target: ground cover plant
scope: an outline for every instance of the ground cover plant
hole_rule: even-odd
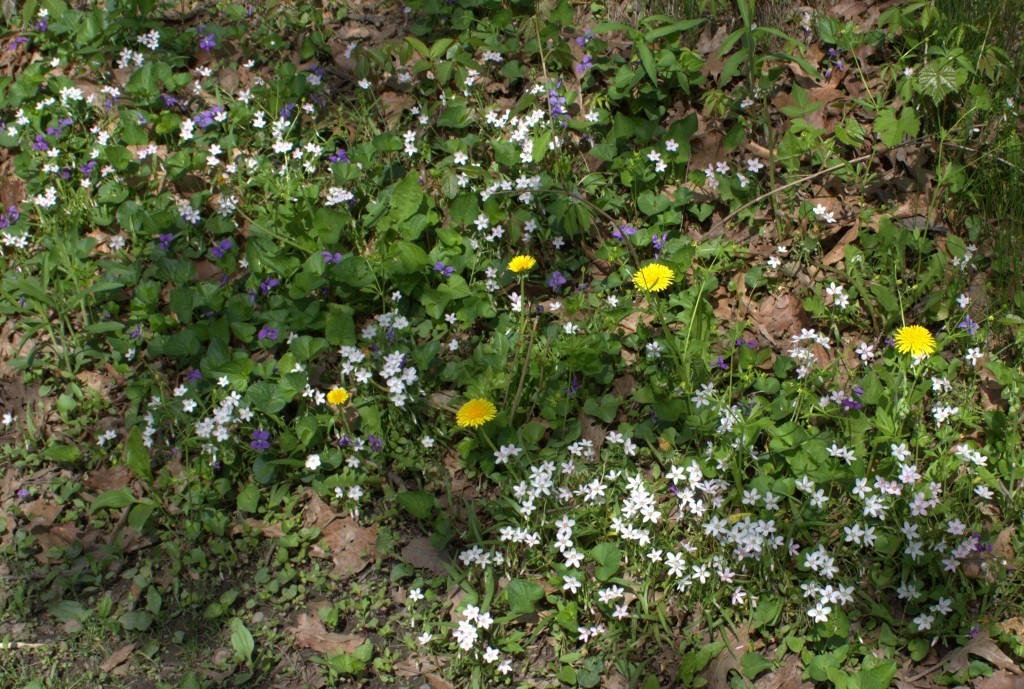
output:
[[[1024,648],[1020,558],[1023,295],[1016,290],[1020,203],[993,198],[1020,187],[1019,38],[1004,30],[1013,8],[978,6],[988,26],[931,3],[848,2],[817,8],[773,8],[770,26],[746,0],[701,15],[640,14],[602,4],[413,0],[404,5],[76,3],[30,1],[5,10],[0,82],[3,451],[0,524],[4,687],[404,686],[469,687],[1014,686]]]

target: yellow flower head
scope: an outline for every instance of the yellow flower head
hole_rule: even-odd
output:
[[[902,354],[910,354],[915,357],[930,355],[936,350],[936,342],[932,334],[924,327],[917,325],[912,325],[899,328],[895,335],[895,346],[897,351]]]
[[[519,273],[531,270],[536,264],[536,259],[528,255],[518,255],[509,261],[507,268],[514,273]]]
[[[349,393],[345,388],[337,387],[330,390],[327,395],[327,400],[329,404],[336,406],[340,406],[346,403],[351,395]]]
[[[675,274],[672,269],[662,264],[656,263],[652,263],[637,271],[633,277],[633,283],[638,289],[648,292],[658,292],[662,291],[671,285],[675,279]]]
[[[496,417],[497,410],[495,405],[488,400],[475,398],[469,400],[460,407],[456,415],[456,419],[458,426],[475,428],[480,426]]]

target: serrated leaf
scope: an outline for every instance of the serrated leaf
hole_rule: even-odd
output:
[[[891,108],[882,109],[874,123],[874,130],[886,146],[893,147],[903,142],[905,136],[916,137],[920,129],[920,122],[913,110],[905,106],[897,119],[895,111]]]
[[[959,87],[957,70],[952,61],[947,59],[943,61],[933,60],[921,67],[916,76],[915,87],[921,93],[931,98],[937,104],[951,93],[956,91]]]

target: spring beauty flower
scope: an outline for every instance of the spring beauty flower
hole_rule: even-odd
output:
[[[913,357],[918,357],[932,354],[936,349],[936,342],[932,334],[924,327],[917,325],[900,327],[895,333],[895,349],[902,354],[910,353]]]
[[[495,418],[497,410],[494,404],[488,400],[475,398],[469,400],[460,407],[456,415],[456,419],[458,426],[465,428],[467,427],[476,428]]]
[[[529,271],[536,266],[536,259],[528,255],[518,255],[509,261],[507,268],[514,273],[521,273]]]
[[[636,287],[642,291],[649,292],[658,292],[662,291],[671,285],[675,279],[675,274],[673,270],[662,264],[656,263],[652,263],[637,271],[633,277],[633,282]]]
[[[327,402],[334,406],[339,406],[345,404],[348,400],[350,396],[349,392],[345,388],[337,387],[329,391],[327,395]]]

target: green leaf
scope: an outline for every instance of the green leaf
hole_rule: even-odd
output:
[[[422,247],[407,241],[400,241],[395,243],[389,252],[389,272],[394,275],[406,275],[420,271],[428,265],[429,257]]]
[[[153,620],[153,616],[150,612],[144,611],[133,611],[121,615],[118,619],[119,622],[126,631],[146,631],[152,624]]]
[[[753,680],[759,675],[765,671],[771,669],[772,663],[756,652],[749,651],[741,657],[740,662],[742,674],[748,679]]]
[[[253,514],[257,512],[260,496],[259,487],[252,483],[246,485],[244,489],[238,493],[236,500],[237,509],[242,512]]]
[[[102,509],[120,509],[137,502],[135,496],[126,488],[118,488],[120,489],[109,490],[102,493],[95,498],[90,507],[90,513],[94,513]]]
[[[141,532],[149,518],[155,510],[155,505],[150,503],[138,503],[130,510],[128,520],[129,526],[137,531]]]
[[[543,160],[549,148],[553,136],[551,130],[546,130],[538,137],[532,140],[532,159],[534,163],[538,163]]]
[[[424,193],[416,173],[411,172],[396,184],[392,193],[389,210],[392,218],[396,221],[406,220],[418,211],[424,199]],[[406,237],[406,239],[413,240],[417,237]]]
[[[636,51],[639,56],[645,72],[653,84],[657,87],[658,83],[656,65],[653,55],[648,47],[642,43],[637,43],[635,46]]]
[[[434,495],[426,491],[406,491],[398,494],[398,502],[409,514],[418,519],[428,519],[431,515],[435,506],[435,500]]]
[[[651,30],[644,35],[644,41],[649,43],[660,38],[666,37],[676,33],[688,31],[704,23],[705,19],[691,19],[676,22]]]
[[[893,660],[887,660],[882,662],[878,665],[869,669],[857,672],[851,679],[859,683],[860,689],[887,689],[890,685],[897,671],[897,663]]]
[[[875,131],[886,146],[892,147],[901,143],[905,136],[916,137],[920,129],[920,122],[913,110],[905,106],[901,111],[899,118],[896,117],[895,109],[887,108],[879,112],[874,124]]]
[[[252,663],[252,656],[255,646],[254,640],[251,633],[239,618],[232,618],[228,625],[231,631],[230,643],[232,647],[238,655],[245,659],[247,663]]]
[[[591,549],[590,554],[599,564],[595,569],[595,575],[598,580],[604,582],[612,578],[619,570],[622,558],[622,552],[614,543],[601,543]]]
[[[140,428],[136,425],[129,433],[125,446],[125,463],[138,478],[150,484],[153,480],[153,475],[149,450],[145,447]]]
[[[506,587],[503,593],[509,605],[509,613],[513,615],[527,614],[535,611],[537,602],[544,597],[544,589],[538,584],[520,579],[513,579]]]
[[[637,206],[640,211],[646,215],[650,216],[654,216],[668,208],[671,204],[671,200],[662,194],[657,194],[651,191],[643,191],[637,199]]]
[[[76,461],[80,455],[80,450],[77,446],[56,444],[49,447],[43,453],[46,458],[56,462],[67,463]]]
[[[958,71],[951,59],[931,60],[918,70],[914,83],[916,90],[932,99],[937,104],[950,94],[954,92],[959,88],[960,82],[958,76]]]
[[[87,619],[91,616],[92,612],[77,601],[62,600],[50,605],[48,609],[52,615],[62,622],[68,622],[73,620],[81,622]]]
[[[619,405],[619,400],[616,396],[608,394],[602,397],[599,403],[592,397],[589,397],[584,404],[584,412],[592,416],[596,417],[609,424],[614,421]]]

